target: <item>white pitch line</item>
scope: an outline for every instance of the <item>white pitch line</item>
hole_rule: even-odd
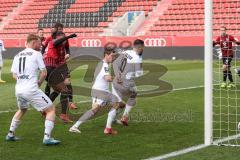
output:
[[[211,146],[209,145],[201,144],[199,145],[193,146],[191,147],[176,151],[163,155],[156,157],[154,157],[146,159],[147,160],[163,160],[174,157],[182,155],[188,153],[198,150]],[[216,139],[213,143],[213,145],[218,145],[220,143],[231,140],[235,139],[240,137],[240,134],[235,135],[231,136],[221,139],[217,140]],[[235,145],[238,146],[240,145]]]
[[[191,152],[201,149],[208,147],[209,146],[203,145],[205,144],[201,144],[196,146],[195,146],[183,149],[184,150],[175,151],[161,156],[155,157],[153,157],[145,160],[165,160],[165,159],[177,156]]]
[[[183,88],[178,88],[172,90],[174,91],[187,90],[191,89],[202,88],[204,87],[204,85],[200,85],[198,86],[189,87]]]

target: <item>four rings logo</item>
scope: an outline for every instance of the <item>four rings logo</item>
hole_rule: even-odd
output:
[[[83,39],[81,42],[82,47],[101,47],[102,43],[101,45],[101,40],[99,39]]]
[[[144,40],[145,46],[150,47],[165,47],[167,42],[166,41],[164,38],[148,38]]]

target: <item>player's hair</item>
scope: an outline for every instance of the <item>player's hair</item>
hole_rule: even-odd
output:
[[[140,39],[136,39],[133,44],[135,46],[140,45],[144,46],[144,41]]]
[[[64,25],[62,23],[58,22],[57,21],[53,27],[56,28],[60,28],[58,27],[64,28]]]
[[[40,40],[40,37],[34,34],[29,34],[27,37],[27,43],[29,43],[36,40]]]
[[[115,53],[115,49],[111,47],[105,47],[104,50],[104,58],[106,54],[107,55],[110,55],[111,53]]]

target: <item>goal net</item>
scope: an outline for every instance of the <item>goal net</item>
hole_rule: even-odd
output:
[[[240,144],[238,124],[240,120],[240,85],[239,81],[240,81],[237,71],[240,67],[239,58],[239,50],[240,48],[234,44],[232,49],[227,46],[229,51],[233,53],[233,60],[224,58],[221,47],[214,47],[213,56],[213,140],[214,144],[220,145],[235,146],[240,146]],[[239,11],[240,1],[232,0],[213,0],[213,36],[214,40],[221,35],[220,27],[226,27],[227,34],[233,36],[238,42],[239,31],[237,26],[239,21]],[[223,73],[223,63],[230,63],[231,60],[231,66],[227,72]],[[233,85],[231,85],[229,78],[230,74],[232,74],[233,80]],[[223,81],[224,74],[227,74],[227,80],[225,85]],[[228,43],[222,42],[223,46]]]

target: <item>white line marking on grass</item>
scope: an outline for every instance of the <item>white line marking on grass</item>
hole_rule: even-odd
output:
[[[193,146],[191,147],[176,151],[160,156],[156,157],[153,157],[145,160],[165,160],[165,159],[174,157],[182,155],[188,153],[198,150],[211,146],[211,145],[200,144],[200,145]],[[213,142],[213,145],[218,145],[226,141],[232,140],[240,137],[240,134],[238,134],[236,135],[230,136],[222,139],[216,140]],[[240,146],[238,145],[227,145],[227,144],[224,146]]]
[[[146,160],[165,160],[165,159],[177,156],[188,153],[194,151],[208,147],[209,146],[203,145],[205,144],[201,144],[196,146],[195,146],[183,149],[184,150],[175,151],[164,155],[157,157],[153,157]]]
[[[180,88],[173,89],[173,91],[187,90],[192,89],[203,88],[205,86],[201,85],[198,85],[200,86],[194,86],[190,87]]]

